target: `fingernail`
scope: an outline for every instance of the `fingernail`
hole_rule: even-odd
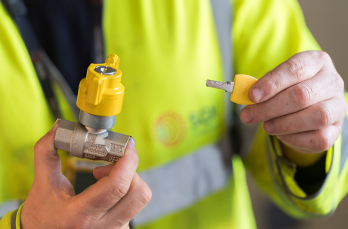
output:
[[[49,132],[51,133],[56,131],[60,122],[61,119],[58,118],[55,122],[50,131]]]
[[[101,169],[103,166],[98,166],[93,169],[94,171],[97,170]]]
[[[244,108],[241,112],[240,116],[243,123],[246,124],[251,122],[252,120],[253,122],[253,117],[250,109],[248,108]]]
[[[126,152],[125,153],[126,155],[128,151],[131,151],[129,149],[135,150],[136,148],[136,146],[135,141],[133,137],[129,137],[131,138],[129,140],[126,147]]]
[[[255,88],[253,89],[252,90],[252,95],[255,101],[257,102],[261,100],[263,96],[263,91],[259,88]]]
[[[273,121],[268,121],[264,123],[264,128],[266,132],[270,134],[273,133],[275,128],[274,125]]]

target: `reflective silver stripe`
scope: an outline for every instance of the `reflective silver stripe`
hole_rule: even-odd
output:
[[[224,78],[225,81],[232,81],[233,77],[233,61],[232,56],[233,51],[232,44],[232,19],[233,21],[232,12],[232,5],[230,0],[210,0],[213,15],[217,34],[219,43],[223,66]],[[230,94],[226,92],[226,102],[225,100],[226,114],[225,112],[227,122],[230,126],[232,122],[232,104],[230,100]]]
[[[341,152],[340,165],[339,174],[341,174],[341,172],[345,165],[347,161],[348,155],[348,118],[346,117],[345,117],[342,128],[341,143]]]
[[[0,206],[0,218],[1,218],[7,213],[14,210],[18,209],[23,202],[24,201],[19,200],[15,199],[17,200],[9,200],[1,203]]]
[[[225,80],[232,81],[232,42],[231,35],[232,29],[231,31],[232,25],[232,8],[231,4],[229,0],[210,0],[217,32],[222,58],[224,70]]]
[[[226,165],[226,161],[222,152],[222,148],[217,145],[208,145],[191,154],[165,165],[140,173],[141,178],[148,184],[152,191],[152,198],[148,205],[133,219],[133,223],[137,225],[149,222],[163,216],[191,205],[207,195],[223,188],[227,183],[232,173],[231,167]]]

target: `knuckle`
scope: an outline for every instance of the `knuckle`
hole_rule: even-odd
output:
[[[147,183],[142,182],[142,184],[138,185],[137,189],[137,193],[139,200],[144,206],[149,203],[152,197],[152,193],[150,188],[145,184]]]
[[[323,60],[327,60],[331,61],[331,57],[330,56],[327,52],[323,51],[316,51],[317,55],[318,53],[319,58]]]
[[[61,213],[65,215],[61,215],[60,227],[56,227],[59,228],[76,228],[80,229],[85,228],[89,228],[93,225],[96,220],[96,219],[95,215],[88,211],[80,211],[82,210],[78,208],[74,202],[70,202],[66,207],[66,211],[63,213]]]
[[[129,186],[125,183],[127,182],[121,181],[117,181],[113,186],[111,190],[111,197],[114,199],[120,199],[126,195],[129,189]]]
[[[69,226],[72,228],[77,228],[82,229],[89,228],[90,226],[90,221],[89,223],[88,219],[80,219],[82,220],[78,220],[71,225]],[[70,227],[65,227],[68,228]]]
[[[304,61],[303,61],[299,58],[293,58],[287,61],[286,60],[288,70],[290,75],[293,77],[294,77],[299,81],[303,80],[302,79],[303,73],[305,69],[306,65]]]
[[[128,225],[125,221],[125,219],[124,219],[127,215],[127,210],[125,210],[125,212],[121,215],[113,214],[113,223],[112,227],[108,227],[110,228],[119,229],[123,229],[127,228],[126,225]],[[100,227],[103,228],[105,227]]]
[[[294,87],[292,91],[292,101],[293,103],[297,103],[300,107],[300,108],[304,108],[308,106],[310,103],[312,95],[312,91],[309,87],[302,85],[298,85]]]
[[[80,217],[72,219],[71,219],[65,222],[66,223],[62,225],[64,225],[63,228],[77,228],[79,229],[90,228],[90,227],[92,223],[93,222],[92,217],[88,216],[82,216],[84,217]]]
[[[39,151],[40,149],[40,141],[39,141],[35,143],[34,147],[34,151],[35,153]]]
[[[347,112],[347,103],[345,99],[343,98],[342,108],[344,112],[342,112],[343,116],[343,118],[346,116]]]
[[[318,130],[317,135],[317,150],[321,151],[325,151],[329,149],[332,145],[333,144],[327,132],[327,131],[322,130]]]
[[[319,116],[319,118],[318,123],[320,127],[325,127],[329,125],[330,124],[331,124],[332,119],[332,115],[330,111],[327,107],[323,106],[320,106],[318,110]]]
[[[341,76],[337,73],[335,75],[335,80],[337,87],[341,89],[342,92],[344,89],[344,81]]]
[[[261,122],[269,120],[273,118],[275,118],[277,111],[277,110],[272,107],[272,104],[265,103],[263,104],[257,104],[252,110],[251,108],[253,119],[254,117],[253,122]]]
[[[116,229],[129,229],[129,225],[128,227],[124,225],[125,222],[123,220],[119,219],[114,219],[113,225],[114,224],[112,227],[109,228]]]
[[[34,153],[36,154],[40,154],[40,152],[41,152],[43,148],[42,144],[41,139],[35,143],[34,148]]]
[[[259,113],[255,115],[257,117],[258,116],[262,118],[261,120],[269,120],[274,118],[277,117],[277,109],[274,109],[271,104],[266,104],[268,105],[263,106],[263,109],[261,109],[257,112]]]

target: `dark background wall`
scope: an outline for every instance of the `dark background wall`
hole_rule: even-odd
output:
[[[338,71],[346,83],[345,87],[348,91],[348,0],[298,0],[301,5],[309,28],[319,43],[323,50],[330,54]],[[348,196],[343,200],[334,214],[328,218],[316,220],[295,220],[287,216],[283,213],[257,190],[249,177],[248,181],[255,215],[258,229],[344,229],[348,228]]]

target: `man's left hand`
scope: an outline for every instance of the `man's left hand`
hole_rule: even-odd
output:
[[[271,135],[275,135],[284,145],[300,153],[313,154],[328,150],[339,136],[346,112],[347,106],[344,96],[344,82],[336,70],[329,55],[321,51],[306,51],[295,55],[269,72],[255,83],[249,92],[249,98],[257,104],[247,106],[242,110],[240,115],[243,123],[250,124],[264,122],[264,128],[267,133]]]

